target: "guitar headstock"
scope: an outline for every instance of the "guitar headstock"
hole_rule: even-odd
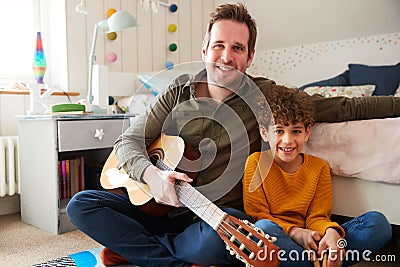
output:
[[[268,235],[248,221],[246,220],[240,220],[233,216],[227,214],[227,217],[222,221],[217,230],[218,234],[225,242],[230,253],[240,260],[245,263],[247,267],[251,266],[256,267],[274,267],[279,265],[278,254],[279,248],[272,242],[276,242],[276,238]]]

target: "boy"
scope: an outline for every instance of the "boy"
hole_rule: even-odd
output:
[[[302,152],[303,145],[308,140],[314,120],[315,106],[306,93],[297,89],[280,86],[279,90],[271,90],[266,96],[267,103],[261,100],[257,104],[259,108],[257,116],[260,134],[264,141],[269,143],[275,154],[271,157],[271,151],[256,152],[249,156],[246,164],[243,182],[243,192],[245,213],[258,221],[254,224],[270,235],[277,237],[276,245],[283,251],[281,255],[281,266],[312,266],[310,260],[314,260],[326,253],[328,266],[337,266],[353,264],[361,259],[345,259],[345,248],[342,244],[345,235],[347,243],[346,249],[361,251],[369,250],[374,252],[391,239],[391,227],[383,214],[376,212],[369,212],[342,225],[335,223],[330,220],[332,205],[331,179],[329,166],[324,160]],[[273,162],[267,175],[259,172]],[[269,113],[268,104],[272,113],[272,118]],[[381,233],[378,238],[377,232]]]

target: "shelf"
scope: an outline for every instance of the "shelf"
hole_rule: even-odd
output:
[[[24,95],[29,95],[30,93],[30,91],[28,90],[6,90],[0,89],[0,94],[7,94]],[[81,94],[78,92],[65,92],[55,91],[54,93],[53,91],[51,95],[58,96],[78,96]],[[44,91],[42,89],[41,94],[42,94],[46,91]]]

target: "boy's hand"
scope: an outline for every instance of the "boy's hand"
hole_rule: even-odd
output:
[[[327,267],[337,267],[341,266],[344,258],[345,253],[345,249],[341,247],[338,247],[338,241],[342,238],[336,230],[332,228],[328,228],[324,236],[319,243],[318,254],[321,257],[322,253],[326,253],[327,255]]]
[[[307,229],[300,228],[296,227],[295,227],[290,230],[289,234],[290,238],[305,249],[305,250],[317,252],[318,250],[318,245],[317,245],[321,238],[318,232]],[[317,260],[314,258],[315,254],[316,253],[310,253],[310,260],[312,261]]]

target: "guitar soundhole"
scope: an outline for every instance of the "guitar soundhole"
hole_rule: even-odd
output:
[[[149,157],[150,160],[153,165],[157,165],[158,160],[159,161],[163,161],[164,157],[164,153],[162,149],[160,148],[156,148],[154,149],[148,153]]]

